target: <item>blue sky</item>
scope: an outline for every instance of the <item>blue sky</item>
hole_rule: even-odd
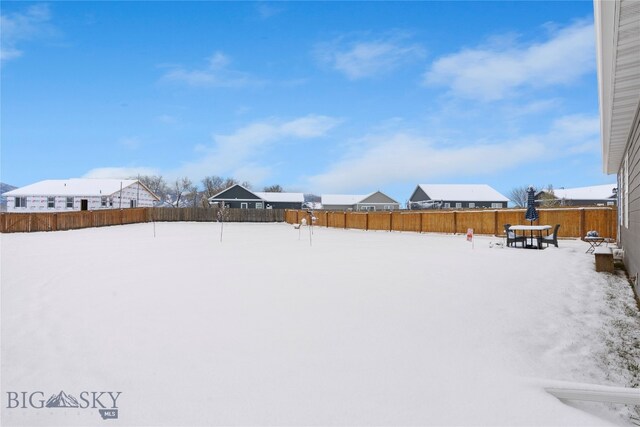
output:
[[[184,175],[197,182],[207,175],[230,176],[251,182],[255,190],[276,183],[291,191],[364,194],[380,189],[403,203],[418,183],[486,183],[507,195],[512,188],[525,185],[571,187],[613,183],[616,178],[602,174],[592,2],[73,2],[31,3],[2,1],[1,126],[1,182],[19,186],[48,178],[91,177],[124,177],[139,174],[160,174],[170,181]]]

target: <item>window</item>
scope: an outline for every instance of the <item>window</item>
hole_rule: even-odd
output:
[[[261,202],[256,202],[255,207],[257,209],[262,209],[263,207],[263,203]]]
[[[449,202],[445,202],[444,204],[444,208],[449,208],[451,207]]]
[[[51,209],[55,208],[55,197],[47,197],[47,208]]]
[[[503,203],[492,203],[491,207],[494,208],[501,208],[503,207],[502,204]]]
[[[607,206],[614,206],[615,204],[616,203],[612,201],[608,201],[610,202],[607,202]]]
[[[460,202],[456,202],[456,208],[460,208],[462,207],[462,203]]]
[[[66,200],[66,208],[73,208],[74,200],[74,198],[72,197],[67,197]]]
[[[14,207],[17,208],[26,208],[27,206],[26,202],[28,198],[24,197],[16,197]]]
[[[241,209],[248,209],[248,203],[244,202],[243,201],[240,205]]]
[[[475,208],[475,204],[474,202],[470,202],[469,204],[469,208]]]
[[[107,205],[107,198],[106,196],[102,196],[101,199],[101,207],[106,207]]]
[[[130,200],[130,208],[135,208],[136,206],[136,200],[132,200],[134,199]]]

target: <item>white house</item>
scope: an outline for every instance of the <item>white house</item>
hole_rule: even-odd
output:
[[[412,209],[421,209],[434,207],[443,208],[506,208],[508,203],[509,199],[488,185],[484,184],[419,184],[409,198],[409,207]]]
[[[321,201],[322,209],[327,210],[332,210],[343,211],[347,210],[360,211],[386,211],[397,210],[401,207],[398,202],[380,191],[376,191],[367,195],[355,195],[327,194],[321,195]]]
[[[604,172],[608,174],[617,174],[618,236],[618,243],[624,250],[624,263],[629,275],[633,279],[636,293],[640,296],[640,43],[640,2],[631,0],[599,1],[595,0],[594,7],[598,75],[601,139]]]
[[[144,185],[137,180],[123,179],[111,179],[74,178],[63,180],[48,180],[42,181],[12,190],[3,194],[7,199],[7,212],[31,212],[72,211],[127,208],[140,207],[150,207],[160,199]]]

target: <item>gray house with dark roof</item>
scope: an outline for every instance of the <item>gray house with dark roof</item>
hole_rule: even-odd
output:
[[[239,184],[237,184],[222,191],[208,199],[209,203],[213,205],[222,203],[229,208],[250,209],[301,209],[304,202],[304,197],[303,193],[298,193],[276,192],[271,193],[267,192],[254,192],[246,188]]]
[[[510,200],[488,185],[484,184],[419,184],[409,198],[409,209],[446,208],[506,208]]]

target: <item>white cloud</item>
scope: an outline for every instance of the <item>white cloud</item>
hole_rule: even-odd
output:
[[[340,123],[340,119],[319,115],[309,115],[287,121],[273,119],[252,123],[245,126],[228,135],[214,134],[212,146],[205,148],[199,145],[199,151],[204,154],[200,159],[185,164],[176,171],[169,174],[178,176],[183,175],[200,178],[212,174],[229,174],[237,179],[261,182],[269,176],[271,164],[265,158],[269,151],[282,143],[293,140],[307,140],[323,136]]]
[[[389,183],[407,181],[416,183],[432,179],[464,175],[472,175],[493,174],[499,171],[513,168],[525,161],[535,160],[542,155],[542,145],[539,141],[524,138],[520,140],[491,144],[470,145],[465,147],[445,148],[438,147],[433,141],[423,137],[399,133],[385,138],[376,138],[368,143],[362,152],[343,159],[334,164],[325,172],[308,178],[309,187],[320,192],[350,192],[358,190],[380,188]]]
[[[140,175],[159,175],[159,171],[157,169],[146,167],[104,167],[100,168],[95,168],[90,170],[84,174],[83,178],[112,178],[116,179],[121,178],[123,179]]]
[[[315,56],[319,61],[328,65],[338,71],[345,74],[349,79],[353,80],[385,74],[404,64],[424,56],[424,50],[420,45],[407,43],[407,34],[393,33],[366,40],[350,40],[346,37],[341,37],[329,42],[317,44],[315,48]]]
[[[439,143],[428,137],[398,131],[389,135],[367,136],[351,147],[345,155],[330,166],[323,172],[307,178],[307,186],[317,192],[343,192],[368,191],[398,182],[410,182],[415,183],[450,178],[488,176],[511,170],[521,171],[522,166],[543,164],[598,148],[598,116],[573,115],[562,117],[553,122],[546,133],[526,135],[513,139],[488,141],[468,140],[462,144],[453,142]]]
[[[425,83],[432,85],[443,85],[449,87],[452,94],[466,98],[490,101],[504,99],[523,88],[533,88],[569,84],[595,69],[594,31],[592,22],[579,22],[555,31],[547,41],[540,43],[534,43],[524,46],[515,46],[502,40],[499,44],[463,50],[457,53],[442,57],[435,61],[425,75]]]
[[[176,66],[170,66],[168,71],[162,76],[161,80],[166,81],[183,83],[195,87],[241,87],[251,85],[260,84],[261,82],[251,77],[249,74],[231,69],[228,67],[231,62],[230,58],[223,53],[218,51],[206,59],[206,67],[199,69],[188,69],[180,65]]]
[[[51,15],[48,5],[44,4],[39,4],[28,7],[25,12],[0,15],[0,31],[1,35],[0,52],[0,61],[3,62],[22,56],[23,51],[17,46],[22,42],[34,39],[52,33],[53,29],[49,23]]]

